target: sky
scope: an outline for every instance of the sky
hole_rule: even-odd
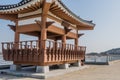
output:
[[[76,14],[82,18],[86,20],[93,20],[93,21],[96,25],[94,29],[94,30],[83,31],[79,31],[79,33],[84,33],[86,34],[79,38],[79,45],[88,47],[87,48],[87,53],[92,52],[101,52],[114,48],[120,48],[120,36],[119,38],[120,32],[120,0],[62,0],[67,7]],[[13,24],[12,22],[4,20],[0,20],[0,43],[8,41],[14,41],[14,33],[6,26],[9,24]],[[0,0],[0,5],[9,4],[10,4],[16,3],[22,0]],[[32,38],[27,36],[23,36],[22,34],[21,39],[22,40],[36,39],[37,38]],[[1,44],[0,44],[0,48],[1,48]]]

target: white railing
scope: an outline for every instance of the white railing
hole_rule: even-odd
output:
[[[85,58],[85,62],[88,63],[107,63],[111,61],[120,60],[120,55],[86,55]]]

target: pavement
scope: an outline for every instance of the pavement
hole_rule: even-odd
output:
[[[53,71],[53,69],[49,71],[49,72],[44,74],[42,73],[36,73],[35,70],[35,66],[31,66],[29,67],[25,67],[21,69],[23,70],[17,71],[11,71],[8,69],[0,70],[0,73],[6,75],[4,74],[9,75],[22,77],[26,77],[40,79],[48,79],[49,78],[58,76],[63,75],[76,71],[82,70],[88,68],[88,66],[84,66],[78,67],[73,66],[67,69],[54,69]]]

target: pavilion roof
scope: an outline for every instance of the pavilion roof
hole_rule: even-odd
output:
[[[53,2],[50,8],[50,12],[52,12],[55,16],[59,17],[64,20],[76,25],[78,26],[76,27],[80,30],[92,30],[94,28],[95,24],[93,23],[91,22],[93,21],[88,21],[81,18],[75,14],[65,6],[61,0],[53,0]],[[25,13],[37,10],[37,9],[41,8],[44,0],[22,0],[22,1],[16,4],[6,5],[0,5],[0,15],[14,14]]]

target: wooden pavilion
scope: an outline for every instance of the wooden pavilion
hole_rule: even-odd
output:
[[[78,38],[84,34],[79,34],[78,31],[83,30],[93,30],[95,24],[92,23],[92,21],[88,21],[84,20],[77,16],[72,12],[59,0],[22,0],[22,1],[16,4],[8,5],[0,5],[0,18],[12,21],[16,24],[14,25],[8,25],[15,33],[15,37],[14,42],[3,42],[2,45],[2,51],[4,59],[4,60],[9,61],[13,61],[14,65],[11,66],[11,70],[16,70],[21,67],[19,66],[22,65],[33,65],[37,66],[37,72],[39,72],[42,68],[42,72],[46,72],[46,68],[47,70],[49,65],[62,65],[62,67],[66,67],[67,65],[65,64],[76,63],[80,64],[79,63],[84,60],[85,56],[86,47],[82,46],[78,46]],[[20,34],[26,34],[24,35],[34,36],[38,37],[38,40],[24,41],[20,41]],[[66,40],[70,40],[68,39],[74,39],[74,45],[70,44],[66,44]],[[58,40],[62,42],[57,42]]]

